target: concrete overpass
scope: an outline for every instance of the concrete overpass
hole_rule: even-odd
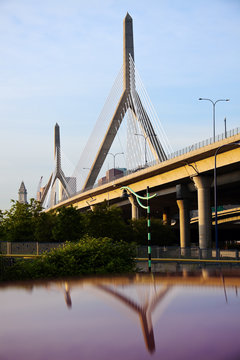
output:
[[[239,162],[240,156],[240,147],[233,144],[240,141],[240,134],[238,134],[189,152],[171,159],[130,174],[103,185],[80,193],[52,207],[52,209],[56,209],[62,206],[68,206],[72,205],[83,211],[90,209],[94,205],[99,204],[106,200],[111,205],[122,206],[126,213],[131,214],[132,218],[137,218],[139,215],[139,210],[133,198],[126,200],[121,199],[122,191],[119,189],[123,186],[129,186],[136,192],[143,195],[148,185],[151,193],[156,193],[157,197],[151,200],[151,209],[152,213],[158,216],[162,215],[166,222],[175,214],[179,211],[180,231],[180,244],[182,248],[188,247],[190,240],[190,223],[189,210],[198,209],[199,217],[198,223],[199,233],[199,248],[204,249],[211,247],[211,235],[212,217],[211,206],[214,206],[213,197],[213,186],[214,156],[218,148],[224,145],[217,155],[218,204],[239,204],[240,186],[239,188],[240,176]]]

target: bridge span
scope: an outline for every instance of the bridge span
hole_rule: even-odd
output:
[[[240,142],[240,133],[233,136],[192,151],[172,159],[168,160],[114,180],[106,184],[82,192],[55,205],[50,209],[58,209],[59,207],[72,205],[83,211],[90,209],[94,205],[99,204],[106,200],[111,205],[121,206],[126,212],[131,213],[132,218],[139,218],[140,210],[132,197],[127,200],[121,199],[122,191],[119,189],[123,186],[129,186],[136,192],[143,195],[148,185],[151,193],[156,193],[157,197],[151,200],[151,208],[153,213],[160,215],[160,213],[167,222],[175,213],[179,212],[180,234],[180,244],[182,248],[190,246],[190,218],[189,214],[190,210],[198,209],[199,218],[198,220],[199,238],[199,248],[206,249],[211,246],[212,207],[214,206],[213,195],[215,153],[221,147],[216,158],[217,160],[217,184],[219,205],[230,204],[239,204],[240,186],[239,188],[240,176],[239,162],[240,156],[240,147],[233,144],[234,143]]]

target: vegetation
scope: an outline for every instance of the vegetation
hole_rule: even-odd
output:
[[[33,260],[18,260],[14,265],[5,268],[0,277],[0,280],[16,280],[37,279],[54,278],[92,274],[121,273],[128,273],[134,271],[135,264],[134,260],[135,254],[135,246],[122,241],[114,241],[108,237],[100,238],[96,238],[88,236],[84,236],[80,241],[75,243],[69,242],[61,248],[54,249]]]
[[[66,243],[63,248],[57,248],[33,260],[18,260],[11,266],[1,259],[0,265],[1,269],[0,280],[14,280],[51,278],[92,274],[115,273],[123,273],[134,271],[135,244],[147,245],[147,234],[146,217],[126,223],[123,219],[121,209],[116,207],[108,207],[107,202],[96,206],[90,211],[83,213],[73,207],[63,207],[55,211],[43,212],[40,203],[31,198],[29,205],[13,201],[10,211],[0,212],[0,241],[17,241],[24,242],[28,241],[49,242],[53,241]],[[172,245],[176,240],[171,228],[162,224],[161,219],[151,219],[151,245]]]
[[[177,243],[176,235],[172,229],[170,225],[164,225],[161,219],[151,218],[151,245],[166,246],[172,246]],[[131,225],[133,234],[132,238],[135,243],[139,245],[147,245],[147,233],[146,218],[141,218],[137,220],[131,220]]]
[[[103,237],[108,237],[116,241],[123,240],[127,242],[134,242],[140,245],[146,245],[147,237],[146,217],[126,223],[123,218],[121,209],[116,207],[109,207],[106,202],[96,206],[90,211],[83,213],[71,206],[59,208],[56,212],[42,212],[42,208],[41,204],[33,199],[31,199],[29,204],[24,204],[14,201],[10,210],[3,212],[0,211],[0,240],[5,241],[27,241],[50,242],[54,241],[59,242],[63,242],[67,241],[76,242],[85,235],[96,238]],[[163,225],[162,220],[151,218],[151,244],[162,246],[171,245],[176,242],[175,234],[170,226]]]

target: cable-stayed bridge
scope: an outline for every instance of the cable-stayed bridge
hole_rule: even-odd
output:
[[[127,14],[123,23],[123,65],[116,79],[91,135],[76,167],[71,176],[66,177],[61,164],[60,129],[56,123],[54,140],[55,144],[55,163],[53,171],[46,186],[39,191],[39,198],[46,210],[64,206],[73,205],[83,210],[106,200],[111,204],[130,208],[129,201],[131,202],[131,213],[133,218],[139,216],[140,210],[132,199],[122,200],[120,188],[124,185],[130,186],[136,192],[144,192],[147,186],[158,196],[152,200],[152,207],[155,212],[162,215],[166,222],[175,214],[179,212],[181,247],[186,248],[189,244],[190,239],[189,218],[189,210],[198,209],[199,219],[199,244],[202,249],[208,248],[211,243],[211,206],[213,206],[213,175],[215,155],[218,148],[223,146],[217,157],[217,165],[220,169],[218,175],[218,186],[222,186],[224,190],[219,200],[224,204],[239,204],[238,198],[240,174],[238,170],[239,155],[240,151],[239,147],[231,144],[240,141],[239,129],[212,140],[197,144],[174,154],[137,71],[134,59],[134,50],[132,18]],[[108,154],[114,157],[114,166],[106,171]],[[120,156],[124,159],[124,166],[115,169],[115,159],[116,155],[119,162]]]

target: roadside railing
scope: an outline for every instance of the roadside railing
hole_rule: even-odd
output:
[[[219,249],[217,253],[215,249],[201,249],[198,247],[181,248],[179,247],[167,247],[151,246],[151,252],[152,258],[159,259],[168,259],[166,258],[173,259],[209,259],[232,260],[239,260],[239,254],[240,250],[236,249],[229,250]],[[146,246],[137,247],[137,253],[136,258],[147,258],[148,251]]]
[[[51,249],[63,246],[64,243],[56,242],[47,242],[49,243],[41,242],[42,243],[36,242],[14,242],[0,241],[0,254],[5,255],[39,255],[45,252],[49,252]]]

